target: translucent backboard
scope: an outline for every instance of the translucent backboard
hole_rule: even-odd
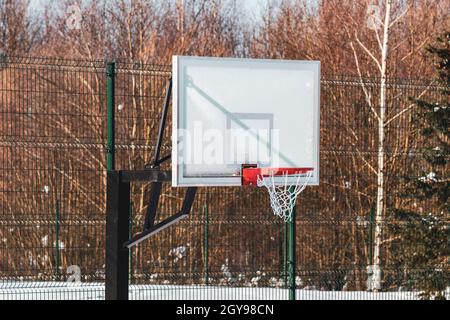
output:
[[[311,61],[258,60],[247,59],[173,56],[173,152],[172,156],[173,176],[173,186],[241,186],[241,165],[248,164],[271,168],[314,168],[313,176],[308,181],[309,185],[319,185],[320,87],[320,62]]]

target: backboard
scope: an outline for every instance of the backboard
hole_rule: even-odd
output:
[[[173,56],[173,148],[172,155],[173,187],[221,186],[242,186],[241,170],[243,165],[256,165],[261,168],[314,168],[312,176],[306,181],[308,185],[319,185],[320,89],[320,62],[196,57]]]

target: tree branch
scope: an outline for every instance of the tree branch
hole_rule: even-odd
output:
[[[410,9],[411,7],[409,4],[408,7],[395,19],[389,24],[389,28],[391,28],[393,26],[403,18]]]
[[[372,59],[376,64],[380,71],[381,73],[382,69],[380,63],[378,60],[370,51],[359,39],[356,30],[355,32],[355,37],[357,42],[364,50]]]
[[[401,116],[405,113],[409,111],[414,107],[415,103],[413,103],[410,105],[405,109],[398,113],[390,119],[389,120],[385,122],[384,126],[386,127],[392,122]],[[429,89],[434,83],[434,81],[430,83],[427,88],[423,90],[421,94],[416,98],[419,99],[429,90]]]
[[[375,109],[374,109],[371,101],[371,97],[365,85],[363,80],[361,71],[360,69],[359,60],[357,56],[357,54],[352,42],[350,42],[350,45],[353,51],[356,65],[359,78],[364,94],[365,94],[366,102],[369,106],[372,112],[377,119],[378,120],[380,120],[380,118],[378,114]]]

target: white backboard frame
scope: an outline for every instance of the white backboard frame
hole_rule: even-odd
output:
[[[313,119],[300,119],[292,118],[292,123],[294,127],[302,126],[306,120],[312,128],[311,132],[313,148],[311,163],[302,165],[302,167],[311,167],[315,168],[313,177],[308,180],[308,185],[319,185],[320,177],[320,66],[320,62],[314,61],[274,60],[250,59],[223,58],[197,57],[173,56],[173,115],[172,156],[172,186],[177,187],[229,186],[241,186],[241,177],[237,174],[218,176],[217,174],[211,175],[187,176],[185,173],[185,168],[181,160],[183,147],[179,132],[183,131],[183,125],[186,121],[186,117],[185,112],[187,108],[184,93],[188,85],[185,78],[185,68],[191,65],[219,65],[224,67],[243,66],[247,65],[251,67],[263,67],[293,69],[291,70],[313,72],[314,76],[314,101],[311,106],[313,115]],[[290,98],[295,99],[295,94]],[[191,78],[189,81],[194,82]],[[291,134],[295,135],[295,131]]]

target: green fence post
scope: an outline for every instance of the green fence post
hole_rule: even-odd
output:
[[[55,239],[55,267],[56,265],[55,276],[56,280],[59,281],[60,275],[60,262],[59,249],[60,251],[59,242],[60,222],[60,210],[59,201],[57,198],[56,202],[56,206],[55,221],[56,222],[55,229],[55,234],[56,232]]]
[[[107,171],[115,170],[115,63],[110,61],[107,65],[107,121]]]
[[[292,210],[291,219],[289,222],[289,246],[288,250],[289,260],[288,264],[289,278],[289,300],[296,300],[296,210],[295,205]],[[293,192],[292,187],[290,192]]]
[[[373,266],[373,235],[374,217],[374,210],[372,207],[370,211],[369,224],[369,260],[370,266]]]
[[[288,277],[289,273],[288,266],[288,253],[289,235],[288,231],[289,227],[289,223],[285,221],[284,226],[284,231],[283,235],[284,239],[283,250],[283,275],[284,287],[288,289]]]
[[[133,235],[133,227],[132,223],[133,219],[133,203],[134,202],[130,201],[130,205],[129,212],[130,217],[129,222],[130,220],[129,227],[129,238],[131,239]],[[133,279],[133,251],[131,248],[129,251],[129,275],[130,283]]]
[[[289,260],[288,264],[289,278],[289,300],[296,300],[296,220],[295,207],[292,213],[292,218],[289,224]]]
[[[204,271],[205,277],[204,281],[206,286],[210,285],[209,284],[209,210],[208,203],[206,200],[204,207],[205,218],[204,235]]]

